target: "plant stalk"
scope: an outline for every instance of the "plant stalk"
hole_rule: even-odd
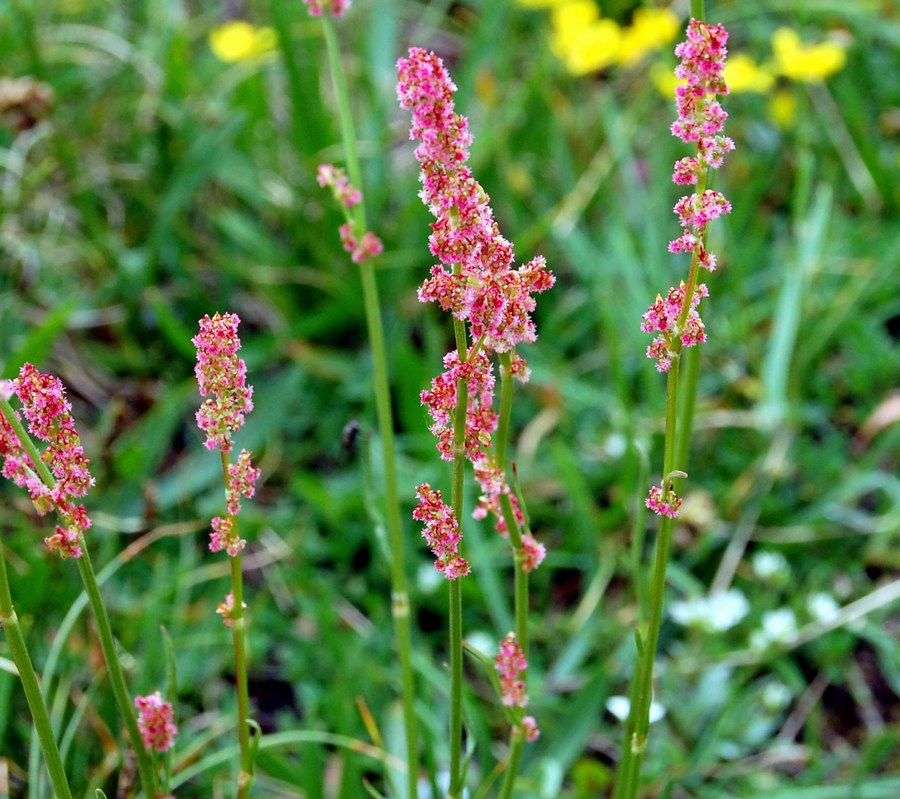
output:
[[[8,579],[2,542],[0,542],[0,625],[3,629],[22,685],[40,743],[53,787],[57,799],[72,799],[61,756],[53,732],[43,695],[13,605]]]
[[[82,580],[95,621],[114,696],[118,704],[137,763],[141,781],[145,795],[149,799],[156,796],[157,790],[156,773],[138,728],[130,694],[116,649],[109,618],[102,598],[88,551],[85,546],[82,556],[76,560]]]
[[[236,691],[238,710],[238,739],[240,755],[240,769],[237,786],[237,799],[245,799],[248,795],[254,779],[254,765],[250,745],[250,719],[248,677],[246,642],[246,617],[244,609],[243,592],[242,557],[239,551],[234,557],[230,556],[230,565],[233,603],[230,616],[235,662]],[[226,493],[229,480],[230,453],[225,451],[220,451],[222,469]],[[239,537],[237,516],[229,516],[234,537]]]
[[[449,790],[446,799],[459,799],[462,795],[462,689],[463,666],[461,582],[458,578],[449,582],[449,638],[451,689],[450,694],[450,764]],[[451,506],[458,522],[463,518],[466,419],[468,404],[468,384],[461,377],[457,382],[457,405],[454,418],[454,457],[451,490]],[[464,362],[468,357],[464,321],[453,318],[455,340],[460,361]]]
[[[377,283],[372,258],[359,264],[369,342],[372,355],[376,413],[382,448],[382,460],[385,490],[387,523],[391,554],[390,573],[392,588],[392,613],[401,674],[401,700],[404,722],[407,759],[407,795],[412,799],[418,798],[418,731],[415,710],[415,684],[412,660],[411,606],[408,592],[396,465],[396,450],[385,339]],[[348,88],[333,23],[326,15],[322,19],[329,64],[338,110],[348,175],[351,182],[358,190],[363,191],[362,176]],[[355,236],[360,237],[366,232],[365,200],[350,209]]]
[[[516,627],[516,640],[527,660],[529,643],[528,622],[528,575],[524,567],[526,556],[522,536],[509,493],[503,493],[500,497],[500,507],[513,550],[514,560],[514,607]],[[508,448],[514,381],[509,370],[512,362],[512,352],[499,354],[500,366],[500,398],[498,423],[495,441],[495,452],[496,462],[505,479],[509,478]],[[511,797],[525,741],[525,735],[521,724],[514,724],[510,732],[510,739],[508,761],[499,795],[500,799],[507,799]],[[521,721],[522,712],[517,708],[516,720]],[[527,671],[521,674],[520,678],[527,683]]]

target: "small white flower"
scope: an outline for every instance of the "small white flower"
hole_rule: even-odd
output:
[[[2,379],[0,382],[0,400],[9,401],[12,397],[14,393],[14,386],[12,380]]]
[[[809,596],[807,600],[807,609],[811,617],[820,622],[830,622],[838,616],[840,608],[833,596],[826,592],[819,592]]]
[[[750,640],[751,647],[758,649],[764,649],[775,643],[786,643],[790,641],[797,629],[796,617],[793,611],[788,608],[782,608],[765,613],[762,620],[762,628],[752,634]]]
[[[628,697],[622,696],[610,696],[605,704],[606,709],[615,717],[624,723],[627,719],[630,711],[630,701]],[[666,714],[666,708],[652,699],[649,711],[649,723],[654,723],[662,719]]]
[[[749,604],[742,592],[735,588],[724,592],[716,592],[707,597],[700,597],[671,603],[669,612],[674,621],[685,626],[694,627],[709,632],[719,632],[729,629],[739,623],[749,611]]]
[[[723,631],[729,629],[739,623],[747,614],[750,608],[749,604],[742,592],[736,589],[731,589],[724,592],[718,592],[711,595],[708,600],[709,613],[707,626],[715,631]]]
[[[777,712],[783,710],[790,703],[792,696],[790,689],[783,683],[774,679],[773,681],[767,682],[762,691],[761,700],[764,708],[772,712]]]
[[[787,577],[790,573],[789,565],[785,557],[779,553],[764,550],[760,550],[755,553],[752,560],[752,564],[754,572],[761,580],[770,580],[774,578]]]

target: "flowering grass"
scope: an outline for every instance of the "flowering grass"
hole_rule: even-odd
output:
[[[239,514],[250,646],[249,699],[262,732],[252,795],[358,797],[364,780],[383,793],[403,783],[404,752],[393,641],[380,453],[358,269],[337,232],[344,215],[316,182],[320,163],[344,166],[319,24],[302,4],[250,5],[245,49],[222,61],[208,36],[224,22],[217,6],[199,4],[188,21],[143,1],[128,9],[60,2],[3,11],[4,74],[21,82],[0,85],[2,169],[0,376],[13,379],[26,361],[63,381],[95,484],[82,499],[92,523],[86,532],[133,696],[153,696],[166,676],[160,625],[167,626],[177,668],[175,745],[170,751],[174,796],[231,795],[238,775],[232,650],[229,557],[208,552],[211,518],[227,516],[220,458],[203,447],[192,339],[204,314],[237,313],[255,408],[235,438],[266,476]],[[729,60],[745,54],[757,68],[779,64],[766,88],[727,97],[728,133],[737,143],[714,187],[731,201],[732,213],[711,225],[711,247],[720,257],[705,299],[694,439],[675,526],[643,788],[645,795],[817,797],[897,795],[896,534],[900,520],[897,477],[897,138],[895,121],[898,23],[868,3],[841,14],[789,3],[768,11],[711,3],[708,18],[729,27]],[[517,389],[510,430],[531,529],[548,554],[531,576],[527,706],[541,737],[524,747],[514,796],[579,798],[608,795],[623,728],[621,705],[633,667],[635,621],[646,598],[631,583],[649,486],[660,480],[665,379],[648,359],[640,315],[684,275],[666,246],[678,233],[671,165],[687,152],[668,132],[675,106],[647,76],[653,63],[672,75],[676,35],[632,65],[618,61],[576,77],[555,54],[551,14],[510,4],[376,5],[357,0],[339,29],[358,129],[368,223],[385,248],[375,261],[387,337],[414,636],[422,795],[439,795],[447,762],[446,587],[413,515],[418,485],[449,489],[421,401],[453,343],[446,313],[415,298],[433,263],[406,113],[395,108],[394,64],[413,44],[440,52],[459,87],[454,99],[475,134],[470,164],[518,254],[544,253],[558,282],[533,311],[540,338],[526,349],[531,381]],[[125,740],[72,562],[46,556],[43,543],[57,523],[37,516],[25,491],[4,480],[0,518],[12,593],[75,796],[100,786],[110,797],[129,776],[120,766]],[[497,668],[498,643],[511,631],[509,544],[471,516],[481,491],[467,490],[460,552],[473,571],[461,581],[467,644],[462,706],[473,785],[503,778],[488,773],[505,747],[510,723],[494,681],[515,686],[514,657]],[[0,667],[0,758],[14,796],[49,796],[19,683]],[[787,73],[779,54],[825,42],[840,44],[844,66],[810,81]],[[624,32],[637,20],[604,7],[602,15]]]

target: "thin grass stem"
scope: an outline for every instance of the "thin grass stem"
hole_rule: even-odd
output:
[[[392,613],[401,674],[401,692],[407,759],[407,794],[412,799],[418,797],[418,733],[415,709],[415,683],[412,659],[411,605],[408,592],[396,464],[396,450],[385,339],[373,259],[364,259],[360,265],[367,329],[373,364],[373,381],[378,427],[381,440],[388,532],[391,553],[390,570],[392,589]],[[338,110],[348,175],[352,184],[362,192],[362,175],[348,89],[333,22],[326,15],[322,19],[328,58]],[[367,230],[364,199],[350,210],[355,235],[360,238]]]

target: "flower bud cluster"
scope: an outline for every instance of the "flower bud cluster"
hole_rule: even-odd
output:
[[[245,414],[253,410],[252,398],[253,388],[246,383],[246,363],[236,355],[241,346],[237,331],[240,320],[236,314],[227,313],[223,315],[217,313],[211,318],[206,314],[199,322],[200,332],[191,340],[197,351],[197,362],[195,370],[201,396],[207,398],[196,414],[197,424],[207,437],[205,443],[206,448],[230,452],[232,448],[231,435],[242,427],[245,421]]]
[[[654,303],[643,316],[641,330],[649,333],[660,332],[648,348],[648,356],[656,359],[657,363],[656,367],[659,372],[666,372],[672,367],[672,353],[676,348],[675,340],[680,340],[682,346],[693,346],[706,340],[705,327],[696,309],[702,298],[708,296],[707,286],[703,283],[696,285],[690,305],[690,310],[683,326],[679,328],[677,322],[684,303],[685,284],[682,280],[679,287],[670,289],[665,299],[658,294]]]
[[[444,503],[441,492],[432,488],[427,482],[417,488],[419,503],[413,511],[413,518],[425,524],[423,535],[436,558],[435,567],[450,581],[466,575],[470,572],[469,564],[458,553],[461,536],[458,522],[452,509]]]
[[[398,60],[398,97],[401,107],[412,112],[411,138],[421,142],[414,152],[421,166],[422,199],[436,218],[429,241],[432,254],[440,260],[419,291],[419,300],[439,302],[443,310],[468,323],[472,341],[482,341],[485,351],[505,353],[520,343],[530,343],[536,339],[536,330],[530,315],[535,306],[533,295],[551,288],[555,279],[541,256],[515,270],[513,245],[500,234],[486,193],[466,165],[472,140],[466,119],[455,112],[452,94],[457,90],[442,62],[434,53],[412,47],[407,58]]]
[[[527,706],[529,699],[526,692],[526,687],[521,675],[528,669],[528,663],[514,633],[510,632],[500,643],[499,651],[495,659],[495,667],[500,677],[501,695],[502,702],[505,706],[523,708]],[[520,725],[528,742],[538,739],[540,733],[535,719],[531,716],[526,716],[521,719]]]
[[[156,691],[152,694],[145,696],[137,696],[134,701],[139,713],[137,723],[145,745],[147,749],[159,752],[165,752],[173,747],[177,728],[173,721],[174,717],[173,707],[170,702],[163,700],[160,692]]]
[[[502,701],[506,707],[525,707],[528,703],[525,684],[520,678],[521,673],[527,669],[527,661],[514,633],[510,632],[500,643],[499,651],[495,659],[495,665],[500,677]]]
[[[331,188],[334,197],[343,207],[348,209],[362,202],[362,193],[351,184],[345,170],[330,164],[321,164],[317,170],[317,183],[324,188]]]
[[[246,363],[236,354],[242,346],[237,332],[240,320],[237,314],[229,313],[222,315],[216,313],[212,318],[206,315],[199,322],[200,332],[191,340],[197,349],[197,363],[195,370],[201,396],[208,397],[196,414],[197,424],[207,435],[205,446],[209,449],[219,449],[225,457],[234,447],[230,436],[244,425],[245,415],[253,409],[252,397],[253,389],[246,383]],[[260,470],[252,466],[251,453],[242,449],[235,462],[227,464],[226,477],[226,517],[214,517],[211,522],[210,551],[224,551],[234,558],[244,547],[246,542],[238,535],[235,519],[241,508],[240,497],[251,498],[255,492],[255,484],[260,476]]]
[[[217,614],[222,616],[224,626],[231,629],[235,623],[235,613],[234,597],[233,593],[228,593],[223,602],[218,604],[216,611]],[[247,602],[241,602],[241,611],[247,610]]]
[[[715,97],[729,92],[723,77],[726,55],[727,32],[722,25],[713,26],[692,18],[687,29],[686,40],[676,47],[675,52],[681,59],[675,75],[684,82],[675,89],[678,117],[671,127],[672,134],[685,142],[696,145],[697,154],[676,161],[672,180],[679,185],[705,184],[707,171],[721,167],[725,154],[735,149],[734,141],[722,133],[727,114]],[[678,330],[677,322],[685,301],[681,288],[681,307],[670,307],[679,290],[671,288],[665,301],[660,296],[644,317],[644,332],[662,332],[647,349],[647,357],[657,360],[657,371],[668,371],[681,348],[706,341],[703,324],[697,311],[698,296],[695,290],[682,330]],[[690,253],[699,267],[714,271],[717,265],[715,254],[707,250],[705,242],[709,224],[732,210],[730,202],[719,191],[706,189],[680,198],[673,209],[684,232],[667,247],[671,253]],[[661,328],[653,320],[660,317],[666,320]]]
[[[383,251],[383,244],[375,233],[368,231],[359,236],[354,232],[354,227],[347,212],[352,207],[362,202],[362,192],[351,184],[344,169],[328,164],[321,164],[317,171],[317,182],[324,188],[330,188],[335,199],[341,207],[348,221],[339,227],[339,235],[344,250],[351,253],[351,260],[355,263],[361,263],[369,258],[380,255]]]
[[[54,509],[62,523],[57,525],[53,535],[45,539],[45,544],[64,558],[82,556],[83,534],[91,525],[85,506],[76,502],[95,484],[71,414],[71,407],[61,380],[51,375],[42,373],[30,363],[25,363],[14,381],[5,381],[1,392],[5,400],[13,394],[18,396],[31,435],[48,444],[40,457],[49,469],[54,479],[52,487],[41,480],[33,463],[6,418],[0,415],[0,454],[4,459],[2,475],[27,491],[38,512],[43,515]]]
[[[671,486],[665,490],[659,486],[653,486],[649,489],[648,496],[645,502],[646,507],[655,513],[660,516],[666,516],[670,518],[676,518],[683,501],[675,492]]]
[[[397,93],[400,105],[412,113],[410,138],[419,142],[414,153],[421,166],[421,198],[436,219],[429,240],[430,251],[438,260],[417,293],[421,302],[435,302],[467,326],[468,337],[474,344],[464,358],[455,350],[444,357],[444,372],[433,380],[430,388],[420,395],[433,420],[432,429],[442,459],[454,460],[453,428],[461,384],[467,388],[464,455],[472,463],[483,494],[474,515],[481,519],[491,512],[497,519],[497,531],[508,532],[498,500],[503,494],[510,496],[519,524],[523,521],[514,495],[491,453],[491,439],[499,420],[493,408],[494,378],[491,359],[494,354],[511,353],[510,374],[524,383],[530,376],[526,361],[513,350],[519,344],[534,342],[537,335],[531,315],[535,308],[534,294],[549,290],[556,280],[541,256],[516,269],[513,245],[501,235],[490,205],[489,197],[466,164],[472,139],[466,118],[456,113],[452,94],[457,90],[439,56],[420,48],[411,48],[408,57],[399,60]],[[543,557],[543,547],[527,535],[527,564],[533,569]]]
[[[317,17],[322,16],[327,10],[333,18],[338,18],[344,15],[351,5],[351,0],[303,0],[307,6],[310,16]]]
[[[698,310],[701,299],[709,295],[705,284],[696,282],[697,267],[713,272],[717,265],[716,256],[706,248],[707,229],[713,220],[731,212],[731,203],[719,192],[705,188],[708,170],[720,168],[726,154],[735,148],[733,140],[722,133],[727,114],[715,97],[730,92],[723,76],[727,52],[728,34],[724,27],[691,18],[687,28],[686,39],[675,48],[675,53],[681,60],[674,73],[682,82],[676,89],[677,118],[671,127],[671,134],[696,147],[696,154],[677,160],[673,173],[673,181],[679,185],[698,186],[698,191],[680,198],[673,209],[684,232],[667,246],[671,253],[690,253],[692,260],[688,282],[669,289],[665,297],[659,294],[642,319],[641,330],[656,336],[645,353],[655,361],[658,372],[669,372],[682,349],[706,342],[705,327]],[[657,515],[675,518],[682,503],[670,483],[668,487],[652,486],[645,505]]]

